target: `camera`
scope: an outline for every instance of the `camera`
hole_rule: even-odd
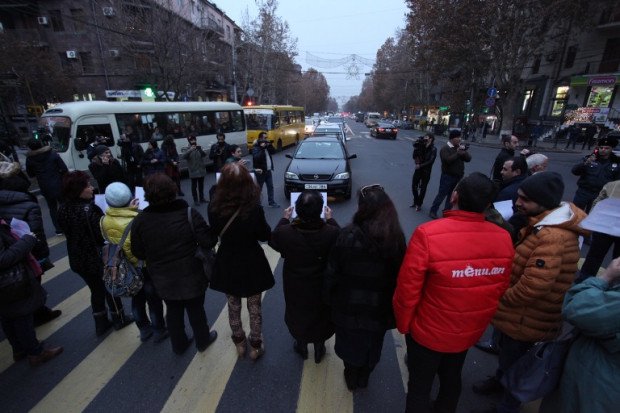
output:
[[[459,147],[459,149],[463,150],[465,151],[469,149],[470,145],[469,143],[461,143]]]

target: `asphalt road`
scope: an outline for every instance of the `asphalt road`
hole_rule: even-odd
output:
[[[57,267],[44,275],[44,285],[49,293],[48,305],[64,310],[60,318],[36,330],[39,338],[65,347],[65,353],[41,367],[31,368],[25,362],[13,363],[10,348],[4,336],[0,336],[0,404],[4,412],[42,411],[46,412],[101,411],[132,412],[173,411],[228,412],[404,412],[406,369],[402,362],[404,339],[395,331],[387,332],[381,361],[371,376],[368,389],[351,393],[346,389],[342,375],[342,364],[333,351],[333,339],[328,344],[328,355],[318,366],[311,359],[304,363],[293,351],[292,342],[283,320],[284,305],[279,255],[265,247],[276,278],[276,286],[264,294],[263,319],[266,354],[256,364],[246,359],[238,361],[229,334],[224,295],[208,290],[205,304],[209,323],[220,332],[218,340],[205,353],[198,353],[192,348],[182,356],[172,354],[169,344],[139,343],[137,328],[133,325],[99,339],[95,337],[89,306],[89,296],[82,280],[68,268],[64,238],[53,235],[50,239],[52,258]],[[428,208],[436,193],[440,174],[439,160],[434,167],[423,211],[417,212],[411,208],[412,141],[421,133],[416,131],[401,131],[396,141],[372,139],[362,124],[349,121],[353,134],[347,143],[349,152],[359,155],[352,162],[354,188],[373,183],[382,184],[395,203],[404,232],[408,239],[416,226],[428,220]],[[471,392],[471,383],[494,373],[496,358],[472,348],[468,354],[463,373],[463,391],[457,412],[467,412],[474,407],[483,407],[490,401]],[[282,209],[265,208],[268,222],[275,226],[287,202],[283,190],[283,173],[288,160],[283,154],[292,152],[294,147],[274,156],[276,200]],[[549,169],[563,174],[566,186],[565,199],[571,200],[577,185],[569,169],[581,156],[574,153],[552,153]],[[488,173],[499,148],[471,145],[473,161],[466,166],[466,173],[480,171]],[[349,223],[356,208],[356,196],[350,201],[330,201],[336,220],[342,225]],[[190,200],[189,182],[186,178],[183,182],[186,199]],[[45,230],[52,236],[54,228],[47,221]],[[213,184],[214,176],[209,175],[205,188]],[[45,220],[49,216],[42,201]],[[206,205],[198,209],[206,216]]]

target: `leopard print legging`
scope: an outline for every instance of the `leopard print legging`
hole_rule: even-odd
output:
[[[249,314],[250,324],[250,332],[249,337],[250,345],[255,348],[259,348],[262,343],[262,338],[261,334],[262,326],[261,293],[247,298],[247,306]],[[232,338],[235,343],[239,343],[246,337],[242,326],[241,315],[242,304],[241,297],[227,295],[228,304],[229,322],[232,332]]]

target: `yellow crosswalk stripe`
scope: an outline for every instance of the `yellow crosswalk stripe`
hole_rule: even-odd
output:
[[[53,308],[62,310],[62,315],[58,318],[35,329],[39,340],[44,340],[60,329],[71,320],[90,306],[90,292],[87,286],[82,288]],[[12,356],[12,349],[7,339],[0,342],[0,374],[13,363]]]
[[[45,284],[66,271],[69,270],[69,261],[68,256],[66,256],[54,262],[53,261],[54,267],[44,273],[42,277],[42,284]]]
[[[31,413],[68,412],[74,412],[83,411],[126,362],[142,343],[136,337],[135,326],[129,326],[107,336],[105,340],[100,344],[32,409]]]
[[[303,369],[299,395],[297,406],[297,413],[320,413],[329,411],[343,413],[353,413],[353,394],[346,387],[343,374],[344,366],[342,362],[335,353],[334,348],[335,336],[325,342],[327,351],[326,355],[319,365],[315,363],[312,357],[305,361]]]

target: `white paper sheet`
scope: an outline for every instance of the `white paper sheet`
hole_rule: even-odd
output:
[[[135,198],[137,198],[139,202],[138,207],[139,210],[143,210],[149,206],[149,204],[145,199],[144,187],[135,187]]]
[[[104,194],[95,194],[95,203],[105,214],[108,207],[107,202],[106,202]]]
[[[496,202],[493,204],[496,210],[501,214],[504,219],[505,220],[509,220],[507,219],[511,218],[514,213],[513,208],[513,204],[512,200],[508,200],[504,201]]]
[[[608,198],[598,202],[585,219],[580,224],[581,227],[585,229],[610,235],[616,237],[620,237],[620,198]]]
[[[10,223],[10,226],[12,230],[17,236],[21,238],[23,235],[31,233],[31,230],[27,222],[14,218],[13,217]]]
[[[294,207],[292,213],[291,218],[293,219],[297,217],[297,214],[295,208],[295,204],[298,198],[301,193],[299,192],[292,192],[290,198],[291,202],[290,206]],[[324,207],[327,206],[327,192],[320,192],[323,199],[323,208],[321,214],[321,218],[323,219],[325,218]]]

